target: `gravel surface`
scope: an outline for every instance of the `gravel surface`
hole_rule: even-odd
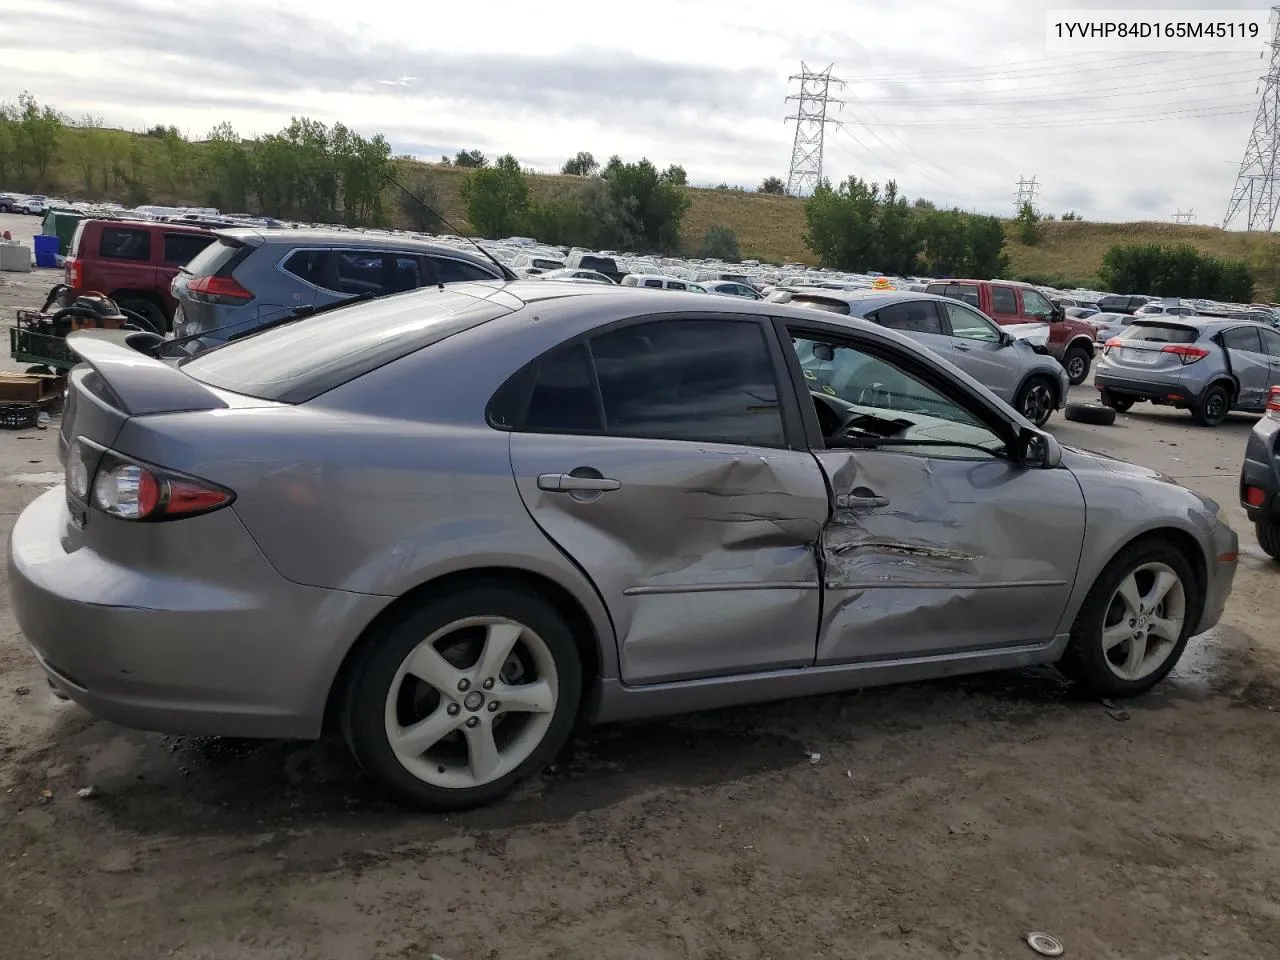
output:
[[[1242,538],[1242,564],[1224,624],[1192,644],[1177,673],[1154,694],[1118,709],[1075,698],[1049,669],[895,687],[586,731],[549,774],[497,808],[452,818],[409,815],[387,804],[362,778],[340,745],[177,738],[122,730],[52,698],[22,639],[0,588],[0,925],[6,956],[258,960],[381,958],[754,958],[1030,958],[1026,934],[1043,930],[1065,943],[1067,956],[1100,960],[1280,957],[1280,826],[1275,815],[1280,731],[1276,623],[1280,566],[1266,561],[1236,504],[1236,479],[1250,417],[1237,417],[1215,431],[1193,428],[1186,414],[1138,410],[1105,428],[1049,421],[1061,440],[1160,468],[1227,505]],[[0,434],[0,518],[6,531],[24,505],[59,479],[54,430]],[[0,311],[8,324],[16,304],[37,306],[57,274],[0,275]]]

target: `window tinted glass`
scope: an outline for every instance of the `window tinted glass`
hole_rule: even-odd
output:
[[[185,271],[194,276],[210,276],[218,274],[243,248],[240,244],[227,243],[224,239],[210,245],[191,259],[185,266]]]
[[[524,424],[524,430],[535,432],[600,432],[602,428],[590,374],[589,357],[585,344],[580,343],[562,349],[540,359],[534,366],[534,383]]]
[[[998,342],[1000,338],[999,333],[992,322],[976,312],[958,304],[946,304],[946,309],[953,336],[966,339],[990,342]]]
[[[941,334],[941,327],[934,301],[920,300],[894,304],[883,308],[876,312],[875,317],[876,321],[886,327],[905,332]]]
[[[948,284],[945,289],[945,296],[967,303],[976,307],[980,306],[980,299],[978,286],[970,284]]]
[[[1222,336],[1223,345],[1229,349],[1244,351],[1252,353],[1262,353],[1262,348],[1258,328],[1244,327],[1226,331]]]
[[[201,382],[246,395],[292,403],[303,402],[337,386],[445,338],[508,312],[503,306],[445,290],[410,298],[408,303],[402,298],[359,304],[307,318],[255,334],[208,351],[182,363],[181,369]]]
[[[660,288],[664,285],[661,280],[651,279],[646,279],[644,282],[644,286],[648,288]]]
[[[805,294],[795,294],[786,299],[781,299],[777,302],[788,302],[794,305],[811,308],[842,315],[850,315],[850,306],[846,301],[822,296]]]
[[[1015,291],[1011,288],[1000,286],[992,286],[992,310],[997,313],[1008,313],[1013,314],[1017,313],[1017,307]]]
[[[1264,351],[1272,357],[1280,358],[1280,334],[1273,331],[1264,329],[1260,331],[1263,343]]]
[[[289,256],[283,263],[283,269],[294,276],[320,287],[326,287],[325,269],[329,261],[329,250],[313,249],[311,250],[299,250]]]
[[[815,341],[803,335],[793,341],[811,391],[825,435],[830,436],[851,416],[862,415],[862,421],[849,420],[848,435],[868,435],[896,439],[944,440],[982,445],[994,454],[1004,446],[1002,441],[975,416],[922,379],[896,364],[858,349],[834,343],[832,360],[821,360],[814,352]],[[980,458],[983,454],[967,448],[893,446],[895,451],[934,457]],[[836,398],[835,406],[821,397]]]
[[[774,373],[761,326],[748,322],[679,320],[636,324],[595,337],[591,344],[609,434],[620,436],[731,443],[776,447],[783,446],[783,429]]]
[[[439,282],[443,283],[494,280],[495,273],[472,263],[445,257],[433,257]]]
[[[169,265],[180,266],[185,265],[212,243],[215,238],[210,235],[186,234],[164,234],[164,262]]]
[[[150,246],[151,234],[145,230],[117,228],[103,228],[100,241],[100,256],[107,259],[114,259],[145,262],[150,260]]]
[[[1121,339],[1132,342],[1175,343],[1193,343],[1198,337],[1199,331],[1193,328],[1174,324],[1138,320],[1130,323],[1119,335]]]
[[[686,290],[687,286],[684,282],[676,281],[668,281],[667,285],[669,289],[678,290]]]

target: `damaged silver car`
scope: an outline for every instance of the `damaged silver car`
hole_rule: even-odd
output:
[[[31,503],[14,525],[8,557],[15,616],[52,684],[93,713],[125,725],[174,733],[313,739],[333,725],[363,767],[403,802],[441,811],[492,802],[554,758],[577,720],[614,721],[993,669],[1052,663],[1097,694],[1118,698],[1144,693],[1173,667],[1190,637],[1218,622],[1235,574],[1237,541],[1216,504],[1141,467],[1062,447],[957,368],[883,326],[803,309],[676,292],[527,280],[432,287],[291,322],[173,364],[152,358],[131,332],[77,332],[67,342],[84,362],[71,372],[60,443],[66,483]],[[824,377],[807,376],[801,357],[820,359]]]

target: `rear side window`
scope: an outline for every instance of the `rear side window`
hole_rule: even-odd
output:
[[[361,250],[304,249],[295,251],[282,264],[283,270],[299,279],[333,293],[352,295],[371,294],[381,296],[410,291],[424,285],[422,265],[417,255],[389,251]]]
[[[1120,334],[1121,339],[1131,342],[1176,343],[1191,343],[1197,340],[1199,333],[1197,329],[1176,324],[1140,321],[1133,321]]]
[[[934,283],[926,286],[925,292],[962,301],[976,307],[980,307],[980,299],[978,289],[974,284],[942,283]]]
[[[185,272],[198,277],[218,275],[236,256],[243,248],[239,243],[231,243],[224,239],[206,246],[203,250],[195,255],[184,267]]]
[[[459,293],[437,290],[410,298],[397,298],[353,305],[252,334],[184,361],[180,368],[199,382],[245,395],[289,403],[301,403],[427,346],[509,312],[505,307]]]
[[[1015,291],[1011,288],[998,286],[992,288],[992,310],[996,313],[1008,313],[1013,314],[1018,312]]]
[[[148,262],[151,257],[151,233],[146,230],[109,227],[102,229],[99,252],[101,258],[141,262]]]
[[[788,302],[792,304],[842,315],[850,315],[850,307],[847,302],[834,298],[805,294],[794,294]]]
[[[648,288],[662,288],[663,284],[661,280],[651,279],[646,279],[644,282],[644,286]]]
[[[938,334],[942,332],[938,314],[933,302],[921,300],[889,305],[879,310],[875,316],[877,322],[888,328],[910,333]]]
[[[494,272],[468,262],[445,257],[432,257],[437,273],[438,282],[443,283],[474,281],[491,281],[495,279]]]
[[[524,424],[525,430],[535,432],[600,433],[602,424],[591,378],[590,357],[585,343],[577,343],[556,351],[541,359],[534,365],[534,380]]]
[[[164,261],[167,265],[178,266],[185,265],[212,243],[215,238],[211,235],[167,233],[163,237],[164,249]]]

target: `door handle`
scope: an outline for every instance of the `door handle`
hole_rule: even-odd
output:
[[[836,508],[849,509],[882,507],[890,505],[887,497],[873,496],[843,495],[837,495],[836,500]]]
[[[608,478],[580,477],[569,474],[542,474],[537,477],[537,485],[539,489],[551,492],[568,492],[579,491],[602,492],[612,491],[620,489],[621,485],[620,481]]]
[[[967,352],[972,348],[968,344],[960,343],[954,343],[954,348],[960,351]]]

